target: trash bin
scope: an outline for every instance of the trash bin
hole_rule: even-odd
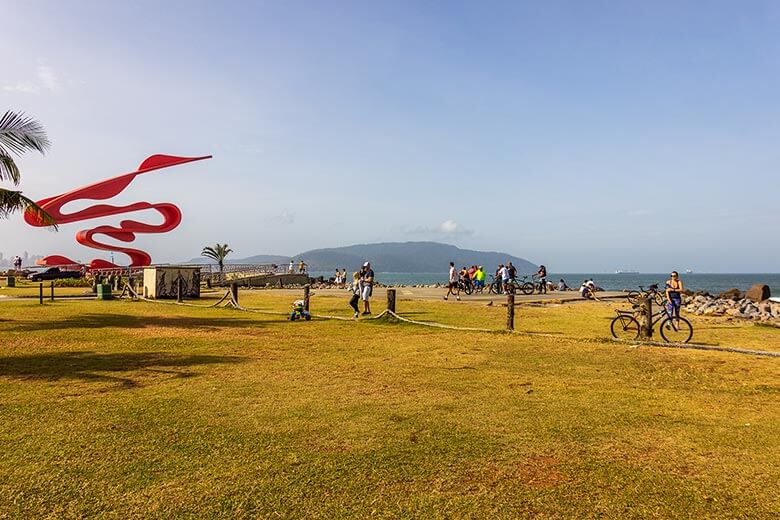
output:
[[[99,284],[95,287],[97,287],[97,299],[102,300],[108,300],[112,299],[112,289],[110,284]]]
[[[15,277],[13,276],[7,276],[7,287],[15,287]]]

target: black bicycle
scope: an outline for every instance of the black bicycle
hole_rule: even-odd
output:
[[[458,282],[458,286],[461,291],[468,295],[472,294],[474,290],[474,286],[473,282],[469,279],[465,278],[459,278]]]
[[[532,281],[528,281],[528,275],[523,275],[520,281],[515,278],[509,280],[507,284],[506,291],[510,294],[515,294],[519,291],[525,295],[530,295],[534,293],[536,288],[536,284]]]
[[[501,279],[493,275],[490,275],[491,279],[490,282],[487,286],[488,292],[491,294],[503,294],[503,284]]]
[[[660,322],[659,329],[662,337],[666,342],[673,343],[687,343],[693,338],[693,326],[687,319],[677,316],[670,316],[669,312],[663,308],[652,315],[651,330]],[[641,326],[638,318],[641,312],[637,307],[632,311],[623,311],[617,310],[617,315],[612,321],[610,327],[612,335],[615,339],[632,340],[636,340],[640,337]]]
[[[658,291],[658,284],[652,284],[646,290],[643,286],[639,286],[640,291],[633,290],[628,292],[627,297],[628,302],[633,305],[638,304],[641,298],[651,297],[657,305],[662,306],[665,304],[665,297],[663,292]]]

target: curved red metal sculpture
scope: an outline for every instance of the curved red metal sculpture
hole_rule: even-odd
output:
[[[141,250],[111,245],[97,241],[93,237],[100,234],[128,243],[135,240],[135,233],[166,233],[177,227],[181,221],[181,213],[178,207],[170,203],[157,203],[139,202],[124,206],[116,206],[105,204],[97,204],[73,213],[62,213],[62,207],[67,203],[83,199],[104,200],[118,195],[139,175],[163,168],[200,160],[211,159],[212,155],[197,157],[181,157],[165,155],[152,155],[142,162],[137,171],[89,185],[60,195],[40,200],[36,203],[47,211],[55,220],[58,225],[95,218],[151,209],[158,211],[163,216],[163,224],[153,225],[133,220],[122,220],[118,227],[103,225],[90,229],[78,231],[75,238],[80,244],[96,249],[126,253],[131,259],[130,266],[135,267],[150,265],[152,260],[149,254]],[[60,255],[50,255],[37,262],[42,265],[73,265],[78,263]],[[119,266],[105,260],[95,259],[88,264],[91,269],[110,268]],[[39,227],[46,226],[32,213],[26,211],[24,218],[28,224]]]

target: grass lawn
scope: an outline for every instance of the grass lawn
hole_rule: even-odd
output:
[[[613,304],[588,303],[548,307],[522,306],[517,310],[518,328],[553,336],[451,331],[383,321],[348,322],[319,320],[291,323],[279,316],[126,301],[59,301],[41,306],[34,299],[0,303],[0,517],[245,517],[571,518],[722,517],[778,518],[780,508],[780,359],[723,353],[626,346],[606,340]],[[506,309],[496,305],[400,300],[399,313],[418,320],[493,328],[502,327]],[[780,351],[780,330],[740,322],[693,317],[698,342]],[[286,312],[294,294],[280,291],[248,291],[241,294],[242,305]],[[313,312],[347,315],[345,297],[314,295]]]

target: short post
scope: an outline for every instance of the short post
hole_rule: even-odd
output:
[[[43,304],[43,284],[41,281],[39,284],[39,303],[42,304]]]
[[[644,339],[652,339],[653,330],[652,329],[652,298],[648,297],[639,298],[639,303],[641,312],[640,327],[640,337]]]
[[[514,330],[514,315],[515,299],[513,293],[507,293],[507,330]]]
[[[233,300],[237,305],[238,303],[238,284],[236,283],[231,283],[230,288]]]
[[[183,301],[183,297],[182,280],[183,279],[179,278],[177,280],[177,302],[181,303]]]
[[[55,284],[54,280],[51,281],[50,292],[50,301],[54,302],[55,288]]]
[[[389,312],[396,313],[396,288],[387,288],[387,309]]]
[[[309,311],[310,303],[310,286],[311,285],[307,284],[303,286],[304,295],[303,293],[304,309],[307,313]]]

